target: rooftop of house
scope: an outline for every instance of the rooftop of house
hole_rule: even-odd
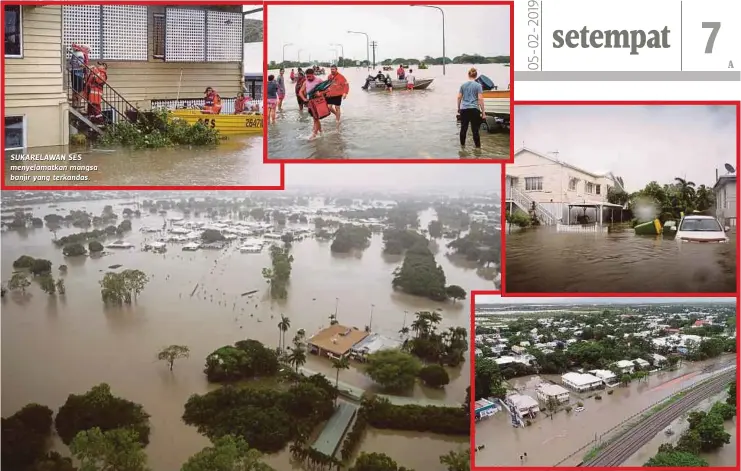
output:
[[[538,389],[548,396],[558,396],[563,394],[567,394],[570,392],[561,386],[555,384],[545,383],[541,383],[538,387]]]
[[[552,162],[590,176],[594,178],[598,178],[603,177],[612,180],[617,187],[624,190],[624,189],[618,180],[617,180],[612,172],[599,173],[590,171],[584,169],[570,164],[564,161],[523,146],[515,151],[515,157],[522,152],[528,152]]]
[[[345,326],[338,324],[334,324],[318,332],[309,339],[308,343],[328,352],[338,355],[345,355],[355,345],[364,339],[368,336],[367,332]]]
[[[736,177],[738,177],[734,174],[731,174],[727,175],[723,175],[719,176],[717,180],[713,186],[713,189],[716,190],[720,187],[730,183],[735,183],[736,181]]]
[[[573,372],[569,372],[562,375],[562,379],[570,382],[577,385],[585,385],[602,382],[602,379],[598,377],[591,374],[579,373]]]

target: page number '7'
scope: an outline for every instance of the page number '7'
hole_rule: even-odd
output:
[[[721,26],[721,22],[702,22],[702,28],[704,29],[708,28],[712,29],[706,44],[705,51],[706,54],[712,54],[715,41],[718,33]]]

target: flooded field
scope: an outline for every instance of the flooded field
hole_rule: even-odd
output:
[[[231,136],[214,148],[181,147],[157,149],[79,150],[61,147],[31,149],[27,152],[46,154],[66,154],[79,151],[82,155],[81,165],[97,166],[98,171],[27,172],[11,171],[10,165],[28,164],[49,165],[62,162],[25,162],[9,161],[10,154],[21,154],[21,151],[6,151],[5,170],[5,180],[8,185],[48,186],[53,185],[69,186],[122,185],[185,185],[204,186],[219,185],[280,186],[280,167],[275,165],[264,165],[263,160],[263,138],[261,134],[256,136]],[[82,174],[88,176],[88,181],[17,181],[10,178],[24,174],[40,176],[45,175],[75,175]]]
[[[670,429],[675,433],[668,437],[663,431],[624,462],[622,466],[641,466],[658,452],[659,446],[665,443],[676,445],[681,435],[688,429],[689,425],[687,421],[688,412],[672,422],[666,429]],[[730,442],[715,452],[709,453],[702,453],[700,456],[708,462],[710,466],[732,466],[736,461],[736,426],[737,416],[732,419],[734,420],[724,421],[725,429],[731,436]],[[693,411],[708,411],[716,401],[725,401],[728,396],[727,391],[702,401]]]
[[[293,244],[292,254],[295,258],[286,302],[270,302],[261,269],[270,265],[268,251],[258,254],[242,254],[233,245],[222,250],[181,251],[181,244],[168,244],[168,252],[162,255],[138,250],[142,243],[156,236],[138,231],[143,226],[162,227],[163,217],[147,214],[132,220],[133,230],[125,239],[138,248],[129,250],[112,250],[107,256],[66,258],[52,243],[52,234],[45,228],[2,233],[2,279],[11,278],[13,260],[24,254],[53,261],[55,275],[65,279],[66,295],[48,296],[34,283],[25,296],[13,291],[2,299],[2,416],[10,415],[28,402],[38,402],[57,410],[69,393],[80,393],[101,382],[108,382],[116,394],[142,404],[151,417],[152,435],[147,451],[150,465],[157,470],[177,469],[188,457],[208,444],[207,439],[182,422],[183,406],[189,396],[217,387],[207,383],[203,371],[205,356],[218,347],[249,337],[276,347],[279,335],[277,324],[282,313],[292,320],[287,339],[302,327],[309,335],[327,324],[337,305],[339,323],[362,328],[368,323],[373,304],[373,331],[396,337],[405,320],[409,326],[416,310],[438,310],[443,317],[442,326],[469,326],[469,301],[439,303],[391,291],[392,273],[402,260],[383,256],[381,235],[375,235],[369,248],[357,256],[333,257],[328,244],[310,238]],[[378,432],[369,433],[361,450],[386,452],[404,466],[434,471],[443,469],[437,458],[460,444],[458,438]],[[151,280],[133,306],[103,307],[98,282],[114,264],[144,271]],[[451,382],[442,392],[417,386],[411,397],[461,404],[468,383],[468,357],[462,367],[450,370]],[[493,288],[493,283],[475,270],[447,258],[442,247],[436,257],[445,270],[449,283],[462,285],[466,290]],[[77,203],[60,203],[58,208],[34,205],[33,212],[37,217],[56,212],[63,215],[80,208],[99,215],[107,203],[120,215],[123,201],[89,201]],[[173,374],[155,357],[161,347],[172,344],[189,345],[191,358],[177,361]],[[369,379],[354,367],[341,373],[340,380],[360,388],[376,389]],[[305,368],[336,375],[328,360],[310,356]],[[293,469],[286,452],[266,459],[280,470]],[[81,231],[73,227],[57,231],[58,237]],[[434,213],[427,211],[420,216],[423,226]],[[59,264],[68,264],[67,274],[58,276]],[[250,290],[260,290],[253,296],[240,296]],[[180,216],[174,210],[167,217]],[[434,446],[434,454],[424,452]]]
[[[731,240],[726,244],[680,244],[676,241],[667,239],[635,236],[631,230],[606,234],[587,234],[557,233],[554,226],[542,227],[506,234],[506,291],[514,293],[533,292],[565,293],[570,292],[666,292],[684,293],[699,292],[731,293],[736,291],[736,233],[728,234]],[[537,257],[533,252],[537,247]]]
[[[586,395],[571,394],[571,406],[581,400],[586,410],[578,413],[561,411],[550,417],[540,413],[531,426],[523,428],[512,427],[507,413],[499,413],[476,424],[476,446],[484,444],[485,448],[476,454],[476,466],[552,466],[566,459],[561,466],[575,466],[592,447],[592,443],[602,434],[619,424],[624,420],[683,389],[708,377],[708,372],[736,360],[733,356],[726,355],[717,359],[704,362],[686,363],[676,371],[665,371],[650,375],[647,381],[633,382],[627,387],[614,387],[612,396],[602,392],[602,400],[598,401]],[[539,377],[531,376],[509,381],[513,388],[535,397],[535,387],[540,381]],[[559,375],[542,375],[543,379],[561,383]],[[521,464],[519,456],[527,452],[527,462]]]
[[[426,70],[413,70],[417,79],[435,78],[428,90],[381,92],[367,92],[361,89],[369,73],[376,74],[378,70],[370,71],[365,68],[348,67],[339,69],[350,83],[350,92],[342,104],[342,125],[338,128],[332,115],[322,120],[324,136],[311,141],[312,120],[306,111],[299,113],[294,87],[289,78],[290,69],[286,71],[286,96],[282,112],[277,112],[277,123],[268,127],[268,157],[279,159],[373,159],[397,158],[404,159],[472,159],[485,158],[508,159],[510,154],[510,133],[490,134],[482,129],[480,150],[475,151],[470,130],[465,149],[461,149],[458,135],[461,129],[456,122],[456,101],[460,86],[466,81],[470,65],[452,64],[446,66],[446,75],[442,75],[442,66],[431,66]],[[510,68],[500,64],[475,65],[480,74],[486,75],[502,90],[509,85]],[[277,69],[268,72],[277,75]]]

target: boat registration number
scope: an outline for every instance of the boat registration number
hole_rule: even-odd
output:
[[[250,119],[246,120],[246,127],[249,128],[257,128],[261,127],[261,121],[257,119]]]
[[[198,119],[198,123],[202,124],[208,127],[215,128],[216,124],[216,120],[214,119]]]

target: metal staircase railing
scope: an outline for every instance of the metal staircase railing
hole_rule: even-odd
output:
[[[534,200],[526,194],[518,189],[513,184],[508,187],[509,194],[508,195],[510,199],[524,210],[529,211],[532,209]],[[535,212],[539,220],[546,225],[553,225],[557,224],[558,220],[551,212],[544,208],[536,202],[535,205]]]
[[[65,60],[65,90],[69,104],[78,104],[77,111],[84,116],[97,125],[104,124],[113,124],[123,120],[133,122],[138,111],[136,107],[129,102],[116,90],[107,83],[105,84],[101,101],[101,105],[102,123],[99,118],[97,122],[87,115],[87,95],[85,89],[81,92],[74,90],[73,84],[71,78],[71,68],[68,60]],[[92,68],[83,64],[82,66],[85,72],[85,79],[92,73]],[[68,49],[63,57],[68,58],[72,51]]]

